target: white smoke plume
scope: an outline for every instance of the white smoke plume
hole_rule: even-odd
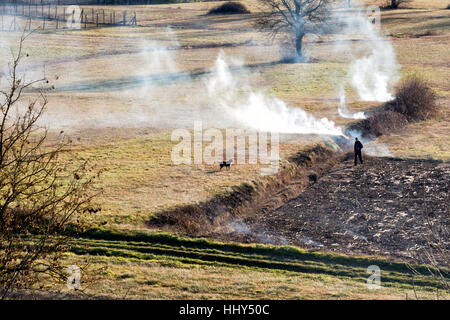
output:
[[[211,97],[217,106],[223,108],[231,117],[235,119],[243,125],[260,131],[297,134],[343,135],[342,129],[326,118],[319,119],[310,114],[298,107],[291,107],[287,105],[281,100],[262,91],[253,91],[251,87],[246,83],[242,83],[232,74],[223,54],[219,54],[212,72],[212,76],[208,79],[207,84],[208,91]],[[241,93],[240,88],[247,88],[248,92]]]
[[[348,110],[346,106],[346,98],[345,91],[342,89],[340,92],[340,102],[338,108],[338,112],[341,117],[351,119],[366,119],[366,116],[364,112],[359,112],[353,113]]]
[[[16,51],[14,47],[19,41],[20,37],[15,33],[9,32],[3,31],[5,32],[0,32],[0,89],[5,89],[5,86],[9,85],[9,65],[8,65],[11,61],[13,55]]]
[[[347,39],[341,41],[337,41],[335,45],[335,50],[339,52],[349,52],[351,57],[350,64],[348,70],[348,76],[341,85],[344,89],[347,81],[355,89],[361,101],[371,101],[384,102],[392,100],[394,98],[391,91],[393,85],[399,78],[399,66],[397,62],[396,55],[391,42],[381,34],[381,29],[378,24],[380,19],[372,20],[368,18],[371,10],[366,9],[364,5],[359,4],[353,1],[353,7],[359,6],[358,10],[352,10],[350,17],[342,17],[338,11],[336,19],[343,26],[339,33],[345,35]],[[340,109],[345,117],[349,116],[342,104],[342,100],[345,100],[345,91],[341,91],[341,102]],[[350,118],[355,118],[356,114],[350,114]]]
[[[390,151],[388,145],[384,143],[380,143],[373,140],[374,141],[369,141],[364,144],[365,153],[372,156],[383,157],[393,157],[393,155]]]
[[[283,236],[277,233],[272,233],[265,230],[254,230],[250,229],[246,223],[242,221],[234,220],[227,224],[228,231],[247,236],[251,236],[263,243],[272,244],[284,245],[288,245],[289,241]]]
[[[178,71],[173,54],[168,47],[171,46],[180,46],[175,34],[170,27],[167,27],[163,35],[163,36],[168,44],[162,44],[154,41],[143,39],[140,40],[140,56],[141,64],[135,74],[142,77],[142,85],[140,95],[148,96],[149,92],[153,87],[152,81],[146,77],[150,73],[154,75],[172,74]]]
[[[356,137],[363,143],[364,147],[363,152],[371,156],[384,157],[391,157],[395,156],[390,152],[388,145],[384,143],[380,143],[376,141],[376,137],[364,137],[362,133],[358,131],[350,130],[346,130],[346,135],[351,139],[348,141],[353,141]]]
[[[103,59],[98,62],[105,76],[103,85],[103,79],[98,80],[92,76],[92,71],[88,70],[86,65],[75,60],[53,67],[52,72],[60,75],[64,82],[56,84],[57,93],[74,91],[84,98],[80,103],[87,103],[81,108],[72,108],[53,102],[51,95],[46,113],[42,117],[40,123],[52,129],[77,129],[85,127],[119,127],[166,126],[173,123],[176,115],[180,113],[182,106],[170,101],[170,94],[168,100],[155,102],[159,90],[160,82],[170,81],[179,71],[177,67],[174,47],[180,46],[176,37],[170,28],[160,29],[160,41],[152,40],[141,37],[136,40],[136,46],[130,54],[113,56],[109,59]],[[108,52],[111,45],[108,41],[98,40],[98,52]],[[124,65],[128,60],[133,61],[128,65]],[[107,87],[118,85],[118,89]],[[70,43],[72,39],[63,39]],[[125,84],[121,88],[122,80]],[[126,59],[124,63],[121,59]],[[126,73],[121,71],[126,69]],[[107,72],[111,72],[110,77]],[[170,108],[165,106],[170,104]]]

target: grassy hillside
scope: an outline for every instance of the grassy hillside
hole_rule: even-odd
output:
[[[84,294],[80,294],[77,298],[98,297],[144,299],[340,299],[396,299],[415,298],[414,293],[415,289],[419,298],[447,297],[443,291],[436,290],[437,282],[429,276],[425,268],[417,268],[424,275],[415,275],[406,264],[389,261],[380,257],[348,256],[331,253],[309,251],[289,246],[249,245],[214,241],[200,238],[179,237],[165,233],[130,232],[126,233],[103,229],[92,229],[79,238],[74,239],[71,253],[66,256],[67,263],[83,263],[85,256],[91,261],[84,278],[91,279],[83,288]],[[366,281],[369,275],[366,270],[369,265],[378,265],[381,270],[382,289],[372,290],[367,288]],[[53,290],[58,289],[62,290],[61,294],[68,293],[63,284],[57,285],[47,283],[43,289]]]

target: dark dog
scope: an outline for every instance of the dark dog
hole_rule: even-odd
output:
[[[225,167],[229,169],[231,168],[231,163],[233,162],[232,158],[231,160],[225,161],[224,161],[221,163],[219,163],[220,167],[220,169],[221,171],[223,167]]]

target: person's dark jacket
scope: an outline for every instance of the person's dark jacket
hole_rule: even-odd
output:
[[[354,145],[354,149],[355,153],[357,153],[361,152],[361,150],[363,147],[362,143],[358,140],[359,141],[356,141]]]

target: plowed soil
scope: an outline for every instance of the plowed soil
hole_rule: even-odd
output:
[[[354,166],[352,157],[348,157],[344,162],[339,163],[328,173],[322,176],[307,189],[292,200],[274,210],[248,218],[241,222],[245,227],[235,233],[237,239],[248,241],[260,241],[296,245],[315,249],[335,251],[352,254],[370,254],[381,255],[404,260],[409,260],[420,254],[427,244],[427,238],[430,234],[429,223],[443,227],[450,226],[449,210],[450,163],[446,163],[428,160],[420,160],[385,158],[366,158],[363,165]],[[445,249],[449,250],[449,239],[442,239]]]

